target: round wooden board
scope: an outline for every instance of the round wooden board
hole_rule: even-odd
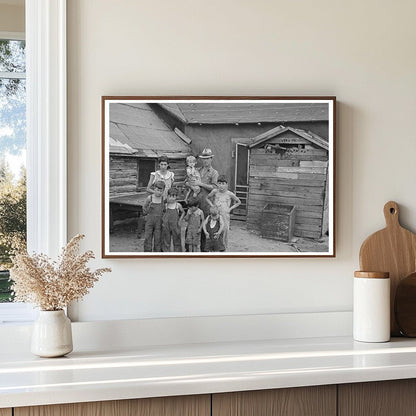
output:
[[[394,306],[395,318],[397,324],[402,334],[408,337],[416,337],[416,272],[409,275],[405,278],[401,280],[397,287]]]
[[[401,226],[399,220],[399,207],[397,203],[393,201],[388,201],[384,207],[384,214],[386,222],[386,228],[376,232],[368,237],[363,243],[360,250],[360,269],[363,271],[378,271],[389,272],[390,276],[391,290],[391,335],[396,336],[400,335],[400,331],[395,321],[394,314],[394,302],[396,289],[401,280],[411,273],[415,272],[416,256],[416,234],[415,234]]]

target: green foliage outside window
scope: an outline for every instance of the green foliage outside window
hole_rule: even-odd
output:
[[[26,240],[26,177],[25,172],[22,168],[22,173],[20,179],[15,183],[6,163],[3,161],[0,165],[0,302],[7,302],[11,300],[12,296],[10,289],[9,275],[7,270],[11,267],[11,258],[14,248],[23,246]]]
[[[26,238],[26,172],[24,167],[24,152],[26,145],[26,81],[24,77],[25,67],[25,41],[0,40],[0,72],[7,74],[0,79],[0,302],[8,302],[12,300],[8,270],[11,266],[11,256],[15,247],[25,244]]]

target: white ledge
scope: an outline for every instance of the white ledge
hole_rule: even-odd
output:
[[[339,312],[320,312],[277,314],[181,317],[87,322],[79,322],[73,323],[73,331],[75,350],[99,350],[103,345],[112,350],[131,348],[148,345],[163,345],[254,340],[320,337],[352,335],[352,315],[351,311]],[[17,327],[10,323],[10,326],[0,326],[0,339],[8,341],[0,343],[0,353],[5,352],[28,351],[30,346],[31,325]],[[19,306],[18,303],[11,306]]]
[[[331,337],[301,339],[242,341],[156,346],[144,345],[133,348],[113,350],[78,350],[65,358],[55,359],[39,359],[27,353],[5,353],[0,355],[0,407],[14,407],[34,405],[111,400],[252,390],[412,378],[416,377],[416,339],[397,338],[388,343],[368,344],[355,342],[349,337]]]

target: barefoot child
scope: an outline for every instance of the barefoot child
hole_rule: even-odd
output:
[[[178,191],[172,188],[168,190],[165,210],[162,221],[162,246],[163,252],[169,252],[171,248],[171,242],[173,242],[173,252],[182,252],[180,230],[179,223],[183,218],[184,214],[184,210],[181,204],[177,202]]]
[[[199,202],[197,198],[191,197],[188,202],[188,211],[185,217],[185,221],[188,223],[186,233],[186,238],[185,242],[188,246],[190,252],[200,252],[201,238],[201,232],[202,226],[204,219],[204,214],[202,210],[198,208]]]
[[[230,212],[241,204],[241,200],[232,192],[228,190],[228,184],[226,179],[224,175],[221,175],[217,181],[217,189],[213,189],[207,197],[206,200],[209,205],[218,207],[219,213],[223,218],[225,223],[224,232],[224,241],[225,249],[227,249],[228,243],[228,231],[230,228]]]
[[[143,205],[143,213],[145,216],[145,229],[144,252],[161,252],[161,236],[162,218],[164,206],[163,194],[165,187],[165,183],[162,181],[157,181],[154,186],[154,193],[153,193],[147,197]]]
[[[215,206],[210,207],[210,215],[208,215],[203,224],[203,230],[206,237],[206,241],[204,251],[207,252],[221,252],[225,251],[224,242],[223,240],[224,222],[223,218],[219,214],[219,209]]]

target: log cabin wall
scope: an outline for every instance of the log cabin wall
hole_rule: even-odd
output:
[[[169,162],[170,170],[174,173],[175,179],[175,183],[177,186],[183,184],[185,180],[186,174],[186,159],[170,159]]]
[[[288,204],[296,206],[294,235],[299,237],[316,238],[321,238],[328,165],[328,152],[318,146],[306,144],[304,149],[293,148],[282,155],[275,153],[267,153],[264,148],[252,148],[250,156],[250,167],[247,226],[251,231],[260,232],[260,225],[262,218],[262,210],[267,203],[275,203]]]
[[[138,189],[138,177],[140,169],[140,163],[142,158],[131,156],[122,156],[110,155],[110,167],[109,171],[110,183],[110,198],[129,195],[145,189],[150,178],[150,174],[146,173],[146,178],[141,178],[140,182],[145,185],[145,186]],[[185,180],[186,170],[186,163],[184,158],[182,159],[170,159],[169,162],[170,170],[174,172],[176,185],[182,186]],[[158,167],[156,157],[154,160],[155,167]],[[151,159],[145,159],[148,161]]]
[[[170,169],[174,174],[174,180],[175,178],[174,186],[179,190],[178,197],[179,200],[183,200],[185,197],[188,189],[184,185],[186,177],[186,158],[180,159],[169,159],[169,165]]]
[[[119,156],[110,155],[109,174],[109,178],[110,182],[109,187],[109,193],[110,199],[114,197],[128,195],[136,192],[138,176],[137,163],[137,159],[133,157]]]

